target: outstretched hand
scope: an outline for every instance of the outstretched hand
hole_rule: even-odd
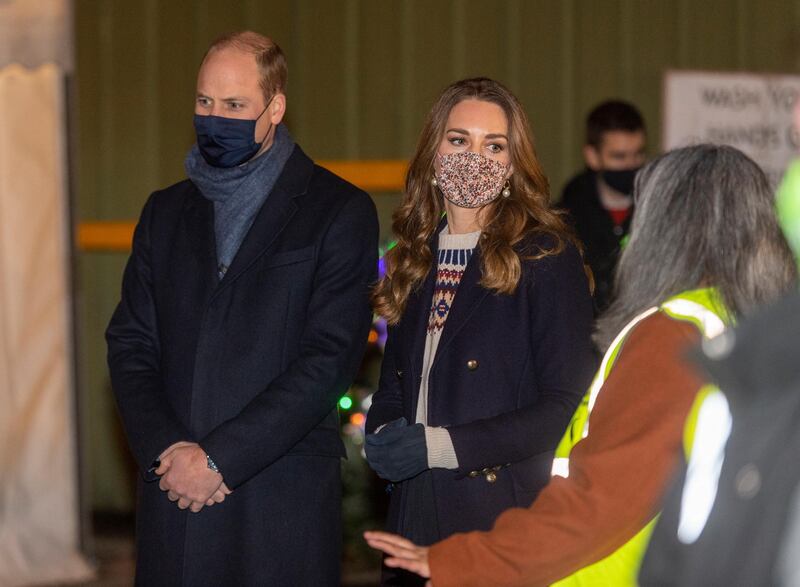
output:
[[[363,534],[365,539],[372,548],[382,551],[388,556],[383,563],[390,567],[404,569],[426,578],[430,578],[430,569],[428,561],[428,554],[429,548],[418,546],[412,542],[398,535],[377,531],[368,531]]]

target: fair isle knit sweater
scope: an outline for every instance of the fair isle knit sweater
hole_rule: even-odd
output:
[[[439,235],[436,281],[427,331],[416,416],[416,422],[425,425],[425,430],[429,468],[441,468],[454,469],[458,468],[458,462],[449,432],[444,427],[427,427],[428,389],[429,372],[435,357],[441,335],[460,282],[480,236],[480,232],[452,235],[446,226]]]

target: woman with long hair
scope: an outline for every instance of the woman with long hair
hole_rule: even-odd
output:
[[[772,190],[759,166],[738,150],[725,146],[699,145],[672,151],[652,161],[637,175],[634,195],[637,208],[629,244],[621,256],[617,277],[617,297],[599,323],[595,341],[606,351],[602,364],[558,448],[553,479],[530,508],[512,510],[500,516],[491,532],[475,532],[452,537],[427,549],[386,533],[367,533],[367,542],[391,555],[385,563],[431,577],[433,587],[504,585],[635,585],[639,566],[668,480],[691,444],[696,411],[709,389],[685,360],[686,353],[704,338],[711,339],[754,308],[781,296],[795,284],[796,268],[774,214]]]
[[[408,171],[405,196],[392,224],[399,243],[386,255],[386,274],[373,291],[375,308],[389,326],[380,382],[367,418],[366,456],[374,471],[392,484],[387,528],[426,545],[457,532],[490,528],[496,516],[511,506],[528,506],[549,479],[553,451],[595,368],[590,336],[592,315],[590,291],[580,251],[559,215],[548,208],[548,184],[536,157],[527,118],[517,98],[494,80],[480,78],[458,81],[444,90],[429,114]],[[384,584],[405,584],[406,578],[385,575]]]

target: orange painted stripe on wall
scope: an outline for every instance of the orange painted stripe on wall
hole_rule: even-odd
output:
[[[118,251],[124,252],[130,250],[135,226],[135,221],[103,221],[98,222],[82,222],[78,224],[76,234],[76,244],[78,249],[82,251],[107,251],[111,252]]]
[[[407,160],[372,160],[364,161],[332,160],[317,162],[322,166],[366,191],[377,192],[401,192],[404,188],[405,175],[407,168]],[[81,251],[125,252],[130,250],[135,225],[135,221],[87,221],[78,224],[76,232],[76,247]]]
[[[379,160],[359,161],[338,160],[334,161],[321,161],[317,163],[341,177],[367,191],[399,192],[403,191],[407,166],[407,161],[401,160]]]

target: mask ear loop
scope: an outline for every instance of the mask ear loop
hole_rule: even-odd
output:
[[[265,107],[259,115],[255,120],[256,124],[263,115],[267,110],[271,104],[276,94],[273,95],[268,101]],[[260,148],[269,136],[272,129],[274,125],[270,121],[270,125],[262,141],[258,142]]]

